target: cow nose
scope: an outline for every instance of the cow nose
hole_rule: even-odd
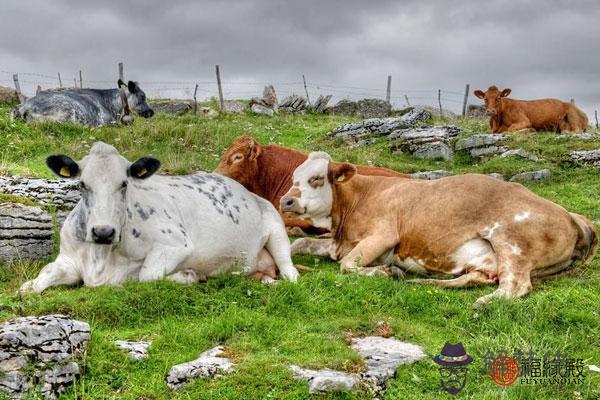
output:
[[[148,118],[152,117],[154,115],[154,111],[152,109],[148,109],[143,115],[143,117]]]
[[[294,206],[296,202],[296,199],[290,196],[285,196],[281,198],[280,203],[281,207],[283,211],[287,211],[291,210]]]
[[[103,226],[97,226],[92,228],[92,238],[96,243],[103,244],[108,244],[112,243],[116,233],[115,229],[109,226],[101,225]]]
[[[485,111],[488,116],[492,116],[496,115],[496,110],[494,109],[489,109]]]

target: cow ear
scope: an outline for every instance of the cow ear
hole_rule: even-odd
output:
[[[475,90],[474,93],[475,96],[481,99],[484,99],[485,95],[483,91],[479,90]]]
[[[66,178],[74,178],[78,176],[80,171],[78,164],[69,157],[65,155],[54,155],[47,157],[46,162],[47,166],[55,173],[59,176]]]
[[[503,90],[502,91],[500,95],[502,97],[506,97],[511,93],[511,89],[509,88],[507,88]]]
[[[161,162],[157,159],[149,157],[144,157],[139,159],[130,165],[128,169],[128,175],[136,179],[145,179],[153,175],[160,167]]]
[[[133,81],[128,81],[128,84],[127,84],[129,92],[132,93],[137,89],[137,84]]]
[[[250,139],[248,143],[249,151],[249,158],[250,160],[254,160],[261,154],[262,150],[262,149],[261,145],[252,138],[253,139]]]
[[[126,86],[126,85],[120,78],[117,83],[118,84],[118,88],[121,88]]]
[[[356,168],[354,165],[347,163],[336,163],[330,162],[328,168],[328,178],[331,183],[336,184],[341,184],[346,182],[352,178],[356,173]]]

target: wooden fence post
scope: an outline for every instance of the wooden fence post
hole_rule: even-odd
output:
[[[464,117],[466,116],[467,106],[467,102],[470,88],[470,84],[466,84],[463,102],[462,115]]]
[[[595,119],[596,125],[595,125],[598,130],[599,125],[598,118],[598,112],[599,111],[595,110]]]
[[[23,104],[25,100],[23,95],[22,94],[18,78],[18,74],[13,74],[13,79],[15,87],[19,100],[20,104]]]
[[[220,108],[221,112],[225,112],[224,107],[224,101],[223,97],[221,81],[219,65],[216,65],[216,74],[218,89]]]
[[[575,104],[575,102],[574,98],[571,98],[570,101],[571,104]]]
[[[83,71],[79,70],[79,76],[80,86],[81,90],[83,88],[82,79],[82,72]]]
[[[194,102],[194,108],[193,106],[194,114],[198,113],[197,112],[197,97],[198,84],[195,85],[195,86],[193,98]]]
[[[304,87],[307,98],[307,102],[310,108],[310,102],[309,95],[307,90],[307,86],[305,76],[304,74],[302,75]]]
[[[76,77],[72,78],[74,79],[74,88],[77,88],[77,82]]]
[[[58,76],[59,86],[61,88],[63,88],[62,80],[61,77],[60,72],[58,72]]]
[[[407,106],[410,107],[410,104],[408,96],[405,94],[404,96]]]
[[[438,89],[438,102],[439,106],[440,118],[444,117],[443,116],[443,113],[441,101],[441,89]]]
[[[124,82],[124,77],[123,62],[119,62],[118,65],[118,71],[119,79]]]
[[[390,75],[388,75],[387,80],[386,97],[386,101],[388,104],[392,104],[390,103],[391,97],[391,84],[392,76]]]

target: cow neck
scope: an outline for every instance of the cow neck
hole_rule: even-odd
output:
[[[294,170],[308,158],[302,153],[292,149],[288,149],[277,145],[268,145],[262,147],[262,151],[257,160],[258,171],[257,172],[257,184],[252,191],[256,193],[260,196],[267,199],[277,207],[279,207],[278,200],[292,187],[292,178]]]
[[[359,175],[356,175],[344,184],[332,184],[332,204],[331,215],[332,225],[331,230],[333,234],[334,241],[339,242],[343,240],[345,225],[347,221],[361,204],[364,199],[369,195],[372,183],[369,179]]]

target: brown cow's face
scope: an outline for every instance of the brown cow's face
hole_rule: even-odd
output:
[[[356,168],[350,164],[339,164],[331,162],[330,156],[323,152],[313,152],[309,154],[308,159],[295,170],[293,176],[293,187],[280,199],[280,211],[285,214],[292,214],[294,218],[310,219],[314,226],[329,229],[331,228],[331,212],[333,205],[333,185],[340,184],[350,179],[356,173]]]
[[[255,139],[249,136],[239,136],[230,147],[225,150],[219,164],[214,172],[231,178],[239,182],[246,187],[256,180],[258,169],[257,158],[262,151],[261,146]]]
[[[501,114],[502,110],[502,98],[507,97],[511,93],[511,89],[507,88],[501,91],[495,86],[490,86],[486,92],[477,89],[474,93],[475,96],[484,100],[486,110],[486,114],[491,117]]]

